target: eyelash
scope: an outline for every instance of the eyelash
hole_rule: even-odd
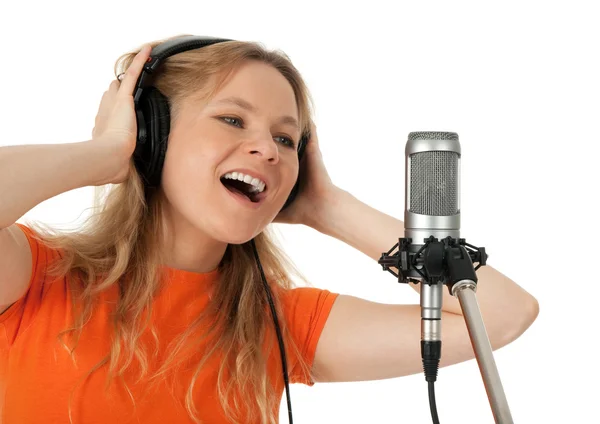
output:
[[[294,148],[296,147],[296,143],[295,142],[292,138],[283,136],[279,136],[287,141],[288,142],[284,144],[290,148]],[[219,118],[224,122],[228,123],[230,125],[234,125],[225,120],[228,120],[226,119],[241,121],[239,122],[243,123],[243,119],[235,117],[224,116]]]

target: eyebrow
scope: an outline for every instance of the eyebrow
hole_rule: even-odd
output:
[[[213,104],[233,104],[238,106],[251,112],[257,113],[257,109],[255,106],[243,99],[238,97],[227,97],[229,98],[221,99]],[[284,124],[288,124],[293,126],[300,131],[299,125],[296,119],[291,116],[287,115],[286,116],[282,116],[278,122]]]

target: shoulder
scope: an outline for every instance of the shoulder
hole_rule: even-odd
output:
[[[298,287],[280,291],[280,297],[282,312],[292,336],[304,352],[310,354],[316,348],[316,344],[326,323],[335,302],[340,295],[329,290],[312,287]]]
[[[281,302],[285,313],[289,316],[295,316],[299,318],[311,316],[313,317],[327,311],[332,306],[339,294],[327,290],[314,287],[295,287],[290,289],[281,289],[279,292]]]
[[[283,315],[286,321],[286,325],[303,363],[310,369],[312,368],[318,343],[334,305],[340,295],[329,290],[312,287],[296,287],[289,289],[279,289],[278,293]],[[305,372],[299,361],[295,359],[290,376],[292,382],[313,385],[314,380],[310,372]]]
[[[48,245],[43,236],[30,226],[22,223],[16,223],[16,226],[22,231],[26,238],[31,250],[34,270],[38,266],[52,261],[62,256],[60,249],[53,248]]]
[[[46,306],[48,313],[58,313],[62,304],[66,309],[68,296],[66,283],[63,278],[53,276],[49,265],[61,257],[60,251],[47,246],[33,229],[26,225],[17,223],[18,228],[25,234],[31,251],[31,265],[30,276],[25,293],[0,316],[0,326],[3,330],[4,340],[0,340],[3,345],[10,347],[21,333],[25,332],[33,323],[40,314],[41,309]]]

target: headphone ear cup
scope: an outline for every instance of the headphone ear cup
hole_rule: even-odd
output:
[[[159,90],[154,87],[147,87],[141,95],[136,108],[136,115],[138,132],[136,146],[134,153],[134,162],[138,171],[144,180],[146,187],[157,187],[160,183],[161,177],[170,129],[170,106],[167,98]]]
[[[302,136],[298,146],[298,157],[300,168],[297,180],[294,186],[291,191],[289,196],[281,210],[281,211],[287,208],[293,201],[297,195],[299,188],[300,181],[302,177],[301,166],[302,160],[306,146],[310,138],[310,133],[308,132]]]

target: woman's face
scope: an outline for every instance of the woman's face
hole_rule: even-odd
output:
[[[246,242],[256,236],[272,221],[283,206],[297,178],[299,168],[297,150],[300,134],[297,106],[293,89],[286,79],[272,66],[252,60],[241,66],[209,101],[201,104],[190,100],[180,105],[178,116],[172,124],[162,177],[162,187],[168,206],[168,216],[177,221],[176,229],[202,233],[215,241],[237,244]],[[245,190],[253,185],[264,192],[252,195],[254,203],[245,195],[232,192],[234,186]],[[245,187],[239,179],[241,175],[250,184]],[[235,184],[230,177],[237,177]],[[228,173],[229,181],[223,179]]]

